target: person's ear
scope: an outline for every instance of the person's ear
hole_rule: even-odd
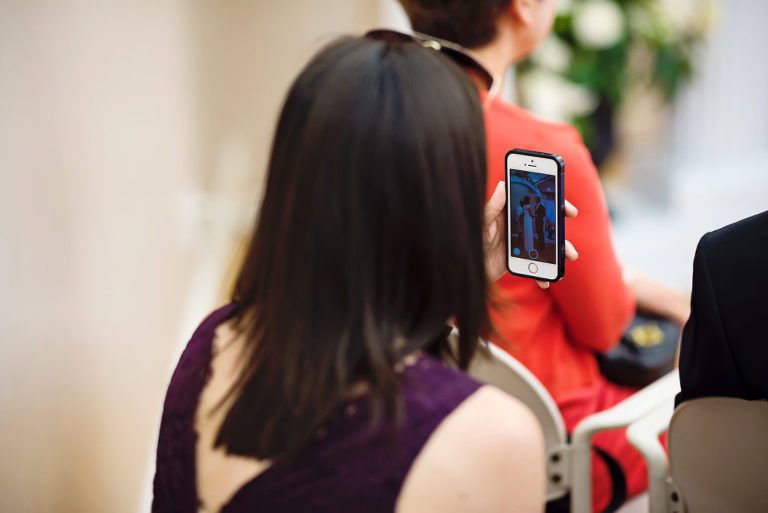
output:
[[[510,0],[508,11],[509,16],[518,24],[525,26],[529,26],[533,24],[534,18],[535,2],[538,0]]]

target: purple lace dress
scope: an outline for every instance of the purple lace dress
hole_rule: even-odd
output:
[[[422,355],[414,365],[405,368],[401,389],[405,415],[403,425],[394,436],[391,424],[370,431],[368,425],[367,401],[363,398],[344,403],[328,420],[298,458],[289,465],[277,462],[243,486],[222,509],[222,513],[251,512],[392,512],[402,485],[412,463],[429,437],[445,417],[482,385],[428,355]],[[196,489],[195,453],[196,437],[193,421],[199,397],[208,377],[215,328],[229,315],[232,307],[224,307],[211,314],[194,333],[182,355],[169,385],[164,405],[158,444],[152,511],[156,513],[174,512],[197,513],[199,508]]]

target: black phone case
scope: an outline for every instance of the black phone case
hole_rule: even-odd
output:
[[[507,269],[510,274],[523,277],[536,279],[541,281],[556,282],[563,278],[565,269],[565,209],[564,186],[564,161],[560,155],[516,148],[506,153],[504,160],[505,172],[505,185],[506,203],[505,212],[506,218],[505,249],[506,253],[505,257]],[[509,154],[517,154],[549,159],[555,161],[557,165],[558,172],[556,176],[557,181],[559,217],[557,236],[558,266],[556,278],[551,279],[547,279],[528,274],[516,273],[509,269],[510,241],[511,233],[509,223],[511,216],[509,201],[509,170],[507,167],[507,162]]]

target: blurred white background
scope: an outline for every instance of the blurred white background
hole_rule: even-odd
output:
[[[253,222],[274,123],[288,84],[313,52],[332,37],[381,25],[405,27],[404,17],[394,0],[296,0],[289,2],[234,0],[225,2],[54,0],[0,1],[0,291],[0,323],[3,356],[0,365],[0,512],[134,512],[148,509],[156,434],[165,388],[179,351],[199,319],[223,300],[239,244]],[[768,4],[758,0],[734,0],[723,4],[697,77],[673,109],[671,133],[662,147],[635,146],[639,164],[648,153],[667,162],[650,189],[643,165],[631,166],[629,174],[609,186],[611,204],[617,215],[616,241],[625,260],[682,287],[689,287],[692,251],[702,232],[768,207],[768,66],[761,53],[768,45],[768,34],[760,25],[768,16]]]
[[[768,3],[760,0],[730,0],[717,4],[717,15],[707,44],[703,50],[695,78],[672,107],[671,124],[656,148],[645,141],[635,145],[634,153],[630,157],[635,164],[634,173],[622,183],[609,188],[609,201],[616,214],[615,232],[619,252],[624,262],[647,271],[672,285],[690,290],[692,263],[697,242],[704,233],[768,209],[768,61],[760,56],[768,46],[768,32],[762,26],[762,20],[768,19]]]

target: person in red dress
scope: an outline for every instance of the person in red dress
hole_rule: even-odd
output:
[[[566,220],[566,235],[580,253],[577,262],[566,262],[565,279],[544,290],[528,279],[507,275],[497,282],[491,315],[497,335],[491,339],[512,354],[535,374],[553,396],[563,415],[569,433],[586,416],[611,407],[637,391],[610,383],[599,372],[596,354],[613,349],[638,308],[664,315],[684,324],[690,310],[684,297],[637,273],[629,279],[619,262],[612,243],[611,226],[603,191],[593,162],[578,132],[570,125],[546,121],[499,97],[483,92],[488,152],[488,196],[504,177],[506,151],[516,148],[559,154],[565,161],[565,197],[579,209],[579,217]],[[508,67],[529,55],[550,33],[557,6],[556,0],[400,0],[410,19],[414,30],[462,45],[499,79],[505,76]],[[647,488],[647,474],[641,455],[629,445],[622,429],[599,434],[593,443],[622,467],[629,498]],[[603,458],[593,457],[593,508],[601,512],[610,503],[613,490],[610,474]]]

